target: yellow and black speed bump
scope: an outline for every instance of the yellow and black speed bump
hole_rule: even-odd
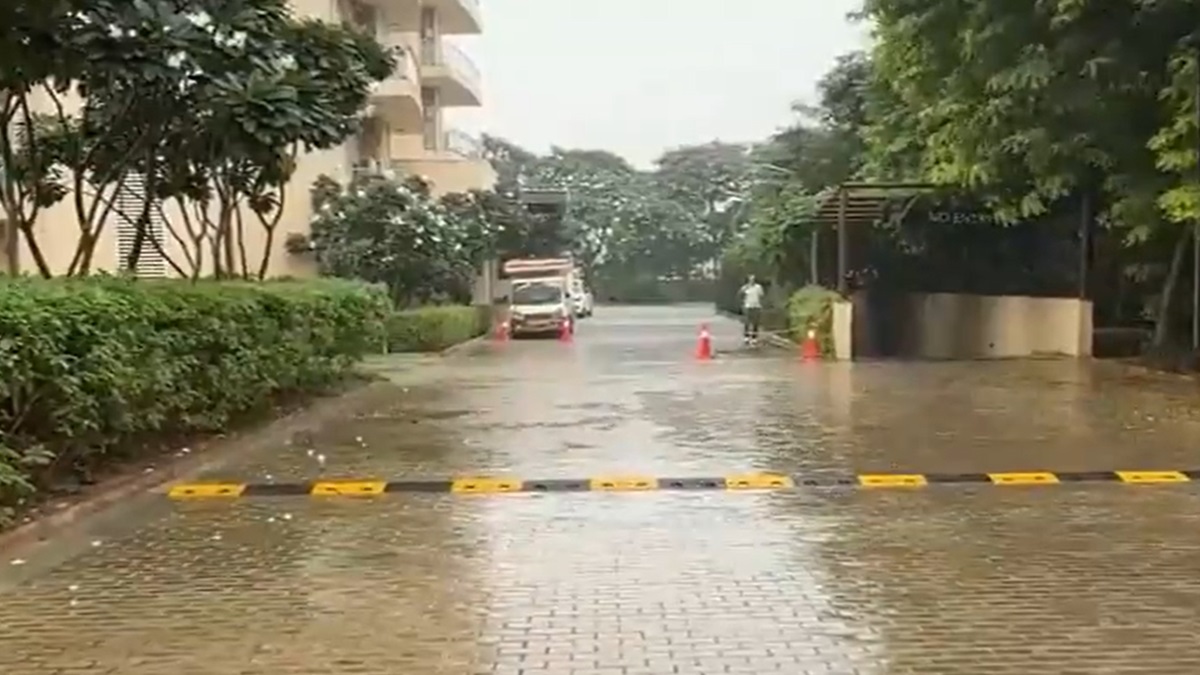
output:
[[[575,480],[569,479],[547,479],[545,480],[535,480],[525,482],[524,487],[526,492],[578,492],[590,490],[590,481],[586,479]]]
[[[709,477],[686,477],[664,478],[641,475],[617,475],[570,479],[526,479],[498,476],[470,476],[451,479],[386,481],[379,479],[328,479],[311,482],[279,483],[242,483],[234,481],[183,483],[172,486],[167,494],[174,499],[232,499],[250,497],[312,496],[317,497],[374,497],[389,493],[450,493],[464,495],[486,495],[528,493],[585,492],[706,491],[773,491],[815,488],[909,489],[948,485],[986,485],[1002,487],[1032,487],[1104,482],[1114,482],[1137,486],[1187,483],[1200,480],[1200,470],[1164,470],[1158,469],[1072,472],[1031,471],[1027,472],[963,473],[800,474],[756,473]]]
[[[663,490],[715,490],[724,489],[725,483],[724,478],[660,478],[658,481],[658,489]]]
[[[449,492],[454,481],[448,480],[410,480],[408,481],[400,481],[388,482],[385,492],[392,493],[421,492],[442,493]]]
[[[270,483],[266,484],[248,484],[242,496],[264,497],[283,496],[299,496],[309,494],[313,492],[313,485],[309,483],[285,483],[279,484]]]

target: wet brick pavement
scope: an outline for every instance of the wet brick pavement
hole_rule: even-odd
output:
[[[1073,673],[1200,673],[1200,538],[1200,491],[1192,484],[1141,487],[1099,483],[1036,487],[949,486],[916,491],[800,491],[730,495],[723,492],[577,493],[486,496],[400,494],[362,500],[297,497],[178,503],[151,494],[38,550],[0,553],[0,672],[6,675],[93,674],[149,675],[490,673],[570,675],[700,673],[878,674]],[[732,352],[708,364],[689,359],[699,321],[712,320],[719,348],[736,345],[736,329],[695,308],[603,308],[571,344],[517,341],[466,359],[383,360],[375,365],[396,383],[374,394],[355,417],[298,434],[290,441],[216,469],[207,476],[257,482],[343,476],[427,477],[487,473],[574,477],[601,474],[720,475],[749,471],[919,472],[1148,469],[1200,467],[1200,422],[1191,385],[1152,378],[1136,379],[1101,365],[1071,362],[802,364],[778,351]]]

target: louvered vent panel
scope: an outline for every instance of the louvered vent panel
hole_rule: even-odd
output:
[[[141,213],[146,187],[144,176],[139,173],[131,173],[118,194],[113,215],[117,226],[117,248],[119,269],[123,270],[127,268],[129,258],[133,251],[137,235],[137,220]],[[143,241],[135,272],[137,277],[167,277],[167,267],[166,262],[160,250],[164,243],[165,225],[161,209],[156,206],[151,206],[146,240]],[[150,239],[158,242],[158,247]]]

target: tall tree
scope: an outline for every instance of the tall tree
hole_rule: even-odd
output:
[[[387,76],[394,65],[392,58],[371,36],[315,20],[294,20],[286,19],[249,35],[244,45],[231,44],[217,21],[203,24],[213,39],[210,51],[190,53],[180,66],[196,73],[193,90],[186,93],[193,102],[187,113],[171,117],[170,153],[164,152],[155,167],[155,197],[174,197],[180,205],[188,240],[176,237],[198,276],[206,247],[210,250],[213,272],[219,276],[266,277],[276,230],[282,217],[299,154],[336,147],[358,129],[360,113],[367,103],[371,85]],[[256,261],[247,259],[246,227],[261,227],[264,245]]]
[[[701,259],[713,259],[735,234],[743,211],[742,204],[748,199],[753,175],[749,145],[713,141],[705,144],[675,148],[664,153],[656,161],[655,177],[662,187],[664,195],[689,213],[689,220],[702,225],[695,238],[696,256]]]
[[[877,85],[887,88],[892,104],[875,119],[870,136],[876,166],[894,164],[895,155],[916,151],[906,168],[918,176],[981,193],[1004,221],[1044,214],[1058,201],[1073,194],[1094,196],[1106,223],[1124,229],[1132,242],[1159,236],[1176,241],[1164,281],[1156,343],[1166,340],[1171,299],[1190,232],[1173,224],[1193,212],[1190,206],[1164,213],[1172,187],[1195,180],[1161,169],[1163,158],[1150,145],[1164,127],[1181,118],[1180,98],[1169,94],[1186,64],[1184,45],[1193,40],[1200,11],[1194,2],[1127,2],[1015,0],[949,3],[932,0],[867,0],[864,13],[876,24],[877,39],[873,54]],[[1194,83],[1182,88],[1194,92]]]
[[[41,212],[66,197],[65,177],[53,147],[41,142],[48,126],[38,117],[38,104],[45,94],[64,94],[78,77],[84,62],[72,44],[76,22],[73,12],[77,3],[72,0],[11,0],[0,4],[0,214],[4,227],[4,250],[10,273],[17,272],[19,244],[23,238],[40,275],[49,277],[52,272],[37,241],[35,225]]]
[[[222,227],[212,235],[217,271],[233,269],[234,249],[240,249],[241,273],[262,276],[268,260],[248,263],[239,237],[229,233],[241,226],[242,207],[259,218],[269,245],[282,210],[282,187],[290,179],[296,151],[334,147],[353,132],[372,83],[390,73],[391,59],[373,39],[324,23],[293,20],[287,0],[138,0],[17,0],[4,6],[0,37],[0,158],[5,168],[0,179],[0,199],[7,219],[21,229],[42,275],[52,273],[40,253],[33,230],[38,211],[69,196],[80,233],[67,274],[88,274],[103,231],[115,216],[130,221],[138,228],[131,257],[120,263],[133,268],[143,248],[164,246],[158,237],[148,236],[149,222],[165,197],[176,196],[190,202],[204,219],[217,211]],[[145,185],[140,207],[131,207],[121,197],[138,182]],[[197,275],[200,253],[172,231]],[[181,275],[187,271],[168,258]]]

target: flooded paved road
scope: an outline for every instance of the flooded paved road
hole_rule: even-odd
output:
[[[0,555],[0,673],[119,673],[124,675],[377,673],[652,675],[671,673],[1200,673],[1200,537],[1200,491],[1192,486],[1089,484],[1028,488],[965,486],[895,491],[725,492],[468,496],[404,494],[368,500],[277,499],[184,503],[148,496],[13,565]],[[450,359],[387,358],[373,365],[394,384],[376,389],[356,413],[214,468],[207,477],[262,482],[350,476],[394,479],[492,473],[570,478],[607,474],[720,475],[749,471],[926,472],[1200,468],[1200,398],[1193,385],[1151,378],[1137,380],[1108,367],[1074,362],[804,364],[778,351],[738,352],[736,327],[699,308],[607,308],[582,325],[575,343],[519,341]],[[691,359],[698,325],[711,321],[722,356],[705,364]]]

